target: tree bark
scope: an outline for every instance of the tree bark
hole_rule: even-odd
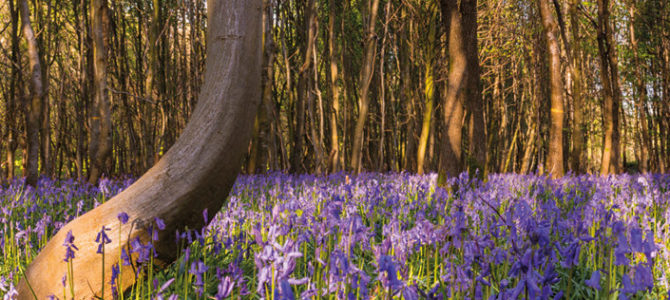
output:
[[[91,127],[89,147],[90,167],[88,182],[95,185],[105,170],[105,163],[110,158],[112,150],[111,131],[111,115],[109,97],[107,85],[107,51],[105,43],[105,30],[103,24],[103,14],[107,13],[106,0],[92,0],[91,5],[91,22],[93,41],[94,98],[93,105],[90,115],[91,119]]]
[[[377,20],[377,14],[380,0],[367,0],[366,9],[367,12],[364,36],[364,56],[360,73],[359,102],[359,108],[355,126],[352,151],[352,157],[350,163],[350,169],[355,172],[360,172],[362,168],[362,153],[364,134],[363,130],[366,122],[369,106],[369,92],[374,69],[376,46],[376,38],[375,27]]]
[[[338,64],[335,44],[336,38],[335,28],[336,6],[336,2],[330,0],[329,5],[328,30],[328,50],[330,67],[328,75],[330,83],[329,87],[332,104],[330,112],[330,143],[329,166],[329,170],[332,172],[336,172],[340,170],[340,149],[338,135],[338,118],[340,114],[340,104],[339,100],[340,94],[340,90],[338,84]]]
[[[9,5],[11,24],[11,52],[12,70],[10,79],[9,98],[5,101],[7,135],[7,154],[6,158],[7,178],[11,180],[14,176],[15,166],[15,153],[18,146],[18,127],[16,114],[18,113],[17,107],[23,100],[23,75],[20,67],[21,55],[19,46],[20,42],[19,37],[19,8],[15,6],[15,0],[8,0]]]
[[[486,164],[486,138],[480,86],[477,41],[477,26],[476,19],[477,15],[476,0],[462,0],[459,6],[456,0],[441,0],[443,26],[448,34],[449,61],[448,86],[442,109],[443,117],[442,122],[447,131],[441,142],[441,156],[439,170],[439,181],[443,182],[447,176],[456,176],[464,170],[462,159],[462,131],[464,119],[464,105],[468,107],[471,115],[470,138],[471,149],[477,164],[475,167],[483,171]]]
[[[619,172],[619,160],[620,152],[618,126],[619,128],[619,106],[620,92],[618,82],[618,74],[614,49],[610,21],[609,0],[598,0],[598,48],[600,56],[601,75],[601,79],[603,87],[603,129],[604,133],[600,173],[605,175]]]
[[[634,72],[636,80],[635,84],[636,84],[637,99],[635,102],[637,116],[636,120],[637,135],[637,139],[639,142],[639,168],[641,172],[647,172],[649,169],[648,160],[649,162],[649,136],[647,124],[646,111],[644,108],[647,102],[647,91],[645,78],[641,71],[642,65],[640,60],[638,43],[635,32],[635,23],[637,11],[636,5],[636,1],[631,1],[628,3],[629,7],[629,18],[630,16],[629,34],[631,50],[633,57]]]
[[[35,186],[37,182],[39,174],[38,164],[39,156],[39,133],[40,121],[42,114],[42,100],[45,94],[39,51],[36,37],[31,25],[29,8],[26,0],[21,0],[20,7],[22,30],[28,46],[28,55],[30,70],[30,95],[24,101],[25,116],[26,138],[27,160],[25,164],[26,179],[25,184]]]
[[[584,127],[584,101],[583,96],[584,90],[581,64],[579,60],[581,56],[580,38],[579,29],[579,14],[578,9],[581,4],[581,0],[571,0],[569,9],[570,13],[572,40],[572,55],[571,60],[572,68],[572,93],[574,112],[572,140],[573,146],[571,154],[571,168],[574,173],[579,174],[584,173],[585,166],[582,162],[586,161],[585,151],[586,145],[586,139]]]
[[[481,92],[479,57],[479,52],[477,34],[478,29],[477,18],[477,0],[462,0],[461,5],[462,37],[464,45],[466,65],[466,79],[463,94],[463,103],[467,103],[467,108],[470,114],[469,141],[469,151],[473,158],[474,165],[470,164],[470,171],[480,170],[480,177],[487,173],[487,151],[488,151],[486,126],[484,116],[484,103]]]
[[[418,145],[417,156],[417,174],[424,174],[425,163],[424,160],[430,131],[434,102],[434,87],[433,64],[435,36],[436,29],[432,17],[429,22],[428,39],[426,47],[426,56],[424,80],[424,88],[425,104],[421,132]]]
[[[70,230],[76,238],[75,244],[80,248],[73,260],[75,293],[77,299],[100,296],[101,278],[100,255],[96,254],[97,244],[92,242],[103,224],[113,232],[122,232],[122,239],[113,241],[104,248],[107,253],[118,253],[120,246],[137,237],[144,243],[149,242],[149,236],[143,229],[160,217],[166,223],[166,229],[160,232],[159,240],[155,245],[159,262],[168,263],[176,258],[176,245],[173,240],[175,230],[200,228],[205,225],[201,214],[204,209],[208,210],[210,220],[223,204],[240,168],[249,139],[255,110],[261,98],[261,42],[262,26],[261,17],[262,9],[261,0],[208,0],[208,23],[206,73],[200,96],[191,120],[174,146],[163,156],[159,162],[130,187],[112,199],[64,226],[47,244],[26,270],[26,280],[22,280],[19,286],[19,299],[33,299],[28,282],[40,300],[50,295],[62,293],[61,279],[68,266],[63,260],[63,240]],[[109,283],[112,265],[119,262],[117,255],[107,255],[104,268],[106,277],[104,281]],[[121,287],[128,287],[133,281],[132,270],[122,266]],[[117,219],[119,212],[127,212],[132,221],[122,226]],[[106,290],[105,298],[110,298],[111,292]]]
[[[563,162],[563,121],[564,117],[563,100],[563,85],[561,73],[560,56],[560,51],[558,43],[557,29],[557,25],[548,2],[543,0],[538,0],[543,27],[546,38],[549,60],[550,100],[551,104],[550,113],[550,124],[549,141],[547,163],[547,170],[553,178],[561,177],[564,173]]]

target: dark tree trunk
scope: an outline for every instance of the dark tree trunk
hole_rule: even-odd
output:
[[[20,6],[22,30],[28,46],[28,56],[30,68],[30,93],[24,103],[25,119],[27,160],[25,165],[26,179],[25,184],[35,186],[37,182],[39,174],[38,166],[40,145],[39,144],[39,134],[40,122],[42,115],[42,102],[45,94],[40,57],[37,41],[31,25],[29,8],[26,0],[21,0]]]
[[[601,75],[601,79],[603,87],[603,129],[604,133],[600,174],[607,174],[617,173],[620,171],[619,118],[619,112],[620,92],[618,82],[618,74],[612,34],[610,21],[609,0],[598,0],[598,46],[600,57]]]
[[[581,0],[571,0],[570,5],[570,13],[572,37],[572,55],[571,59],[572,69],[572,92],[574,113],[572,139],[573,147],[571,154],[572,171],[578,174],[584,173],[586,167],[583,162],[586,162],[586,140],[584,118],[584,101],[583,97],[584,90],[583,83],[582,68],[579,60],[581,56],[581,48],[580,44],[581,40],[579,32],[579,15],[578,8],[581,4]]]
[[[441,142],[441,156],[439,169],[440,181],[444,180],[447,176],[456,176],[464,170],[462,151],[462,131],[464,119],[464,107],[468,108],[471,116],[469,137],[470,141],[470,151],[473,156],[475,165],[473,169],[478,169],[485,173],[487,144],[486,133],[483,115],[483,102],[481,98],[477,41],[477,0],[464,0],[460,2],[460,7],[457,1],[451,0],[441,0],[442,17],[445,30],[448,34],[449,62],[448,85],[442,109],[443,117],[442,122],[447,131]]]
[[[479,54],[477,35],[478,28],[477,21],[477,0],[461,0],[462,28],[462,39],[465,52],[466,68],[466,79],[463,94],[463,103],[466,103],[470,118],[469,124],[469,151],[472,156],[473,160],[469,168],[471,172],[479,169],[481,175],[486,174],[487,166],[487,151],[488,151],[486,126],[484,118],[484,104],[481,93]]]
[[[641,71],[642,66],[639,55],[639,50],[637,38],[635,32],[635,23],[637,11],[635,1],[631,1],[629,4],[629,12],[630,22],[629,29],[631,50],[633,57],[636,91],[637,92],[635,104],[637,117],[635,127],[637,130],[637,136],[636,138],[639,142],[639,170],[646,173],[649,169],[648,160],[649,162],[649,135],[647,125],[647,119],[645,107],[647,102],[647,89],[644,75]]]
[[[9,98],[5,101],[6,115],[6,124],[7,152],[6,161],[7,175],[8,179],[14,178],[15,164],[14,166],[15,157],[15,153],[18,146],[18,121],[16,115],[19,111],[17,108],[23,100],[23,75],[20,67],[21,55],[19,46],[20,42],[19,37],[19,8],[15,6],[15,0],[8,0],[9,5],[11,24],[11,51],[12,68],[9,91]]]

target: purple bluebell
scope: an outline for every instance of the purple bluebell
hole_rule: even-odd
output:
[[[66,234],[65,242],[64,240],[63,246],[65,246],[66,250],[66,252],[64,260],[66,262],[68,262],[75,258],[75,250],[79,250],[75,244],[74,246],[74,237],[71,230]]]
[[[600,282],[601,276],[599,271],[597,270],[596,270],[592,272],[590,279],[586,280],[585,283],[588,286],[597,290],[600,290]]]
[[[110,230],[111,229],[107,228],[103,225],[101,229],[97,234],[95,242],[99,244],[96,253],[99,254],[103,254],[104,245],[107,244],[111,243],[111,239],[107,236],[106,231]]]
[[[126,224],[128,222],[129,218],[128,214],[124,212],[120,212],[117,217],[119,221],[123,224]]]

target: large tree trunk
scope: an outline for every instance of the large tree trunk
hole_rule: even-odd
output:
[[[20,7],[22,30],[28,46],[28,55],[30,70],[30,96],[26,98],[24,103],[26,136],[27,160],[25,164],[26,179],[25,184],[35,186],[38,178],[39,142],[39,133],[40,121],[42,114],[42,99],[45,94],[39,51],[37,42],[30,20],[30,13],[27,1],[21,0]]]
[[[356,121],[353,140],[352,155],[350,163],[351,170],[355,172],[360,172],[362,168],[362,155],[364,136],[363,132],[367,117],[369,106],[369,97],[368,93],[370,89],[374,67],[376,47],[376,38],[375,27],[377,20],[377,14],[380,0],[368,0],[366,6],[367,15],[365,16],[367,20],[364,35],[364,58],[360,72],[359,103],[358,115]]]
[[[444,180],[447,176],[456,176],[464,170],[462,160],[462,149],[461,145],[464,114],[464,105],[473,102],[468,108],[472,109],[471,114],[483,114],[483,108],[474,108],[478,102],[481,106],[481,93],[479,89],[479,71],[476,42],[476,0],[464,0],[459,4],[453,0],[441,0],[442,17],[445,30],[448,34],[449,61],[448,86],[442,109],[443,117],[442,122],[447,131],[441,142],[441,156],[439,169],[440,181]],[[482,116],[472,116],[470,141],[479,168],[483,168],[485,164],[486,139]],[[472,50],[476,53],[467,53]],[[471,43],[475,44],[474,49]]]
[[[103,225],[113,232],[122,231],[121,238],[105,246],[105,283],[110,281],[111,267],[118,262],[119,245],[125,245],[128,241],[138,237],[146,244],[150,238],[142,229],[154,222],[154,218],[161,218],[167,224],[155,246],[159,261],[167,263],[175,259],[177,247],[173,239],[175,230],[191,229],[203,227],[202,211],[207,208],[210,219],[221,208],[241,166],[243,156],[247,147],[256,109],[261,98],[261,28],[262,0],[209,0],[206,72],[198,103],[189,122],[178,140],[162,158],[159,162],[130,187],[109,201],[64,226],[45,246],[26,271],[27,280],[22,280],[19,287],[20,299],[33,299],[28,282],[40,300],[50,295],[62,293],[61,277],[66,273],[67,265],[63,260],[63,241],[69,230],[76,237],[75,244],[80,248],[72,262],[74,270],[74,282],[76,299],[92,297],[101,290],[101,255],[96,254],[97,245],[94,241],[97,233]],[[122,267],[121,287],[128,287],[133,281],[132,269]],[[132,221],[122,226],[116,216],[121,212],[127,212]],[[105,288],[106,298],[110,298],[111,292]]]
[[[465,52],[466,68],[466,79],[463,94],[463,103],[466,103],[470,118],[469,123],[469,151],[472,156],[474,164],[470,164],[470,171],[474,171],[479,168],[480,176],[486,174],[487,168],[487,150],[488,152],[486,126],[484,118],[484,103],[481,91],[478,41],[477,36],[478,27],[477,20],[477,0],[462,0],[460,5],[462,28],[462,39]]]
[[[550,100],[551,104],[550,115],[550,124],[549,141],[547,163],[547,170],[554,178],[562,176],[564,172],[563,163],[563,134],[562,136],[564,114],[563,105],[563,86],[561,73],[560,56],[560,51],[558,43],[557,28],[557,24],[548,2],[544,0],[538,0],[546,40],[549,57]]]
[[[91,162],[88,182],[96,185],[105,168],[105,163],[111,155],[112,146],[111,133],[111,115],[108,91],[107,86],[107,70],[105,37],[105,33],[103,23],[103,14],[107,13],[106,0],[93,0],[91,4],[92,28],[94,61],[93,59],[94,79],[94,100],[91,112],[91,128],[89,148]]]

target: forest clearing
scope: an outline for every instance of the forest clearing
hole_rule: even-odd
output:
[[[662,0],[130,0],[8,0],[0,3],[0,184],[0,296],[4,299],[670,299],[670,222],[670,3]]]

